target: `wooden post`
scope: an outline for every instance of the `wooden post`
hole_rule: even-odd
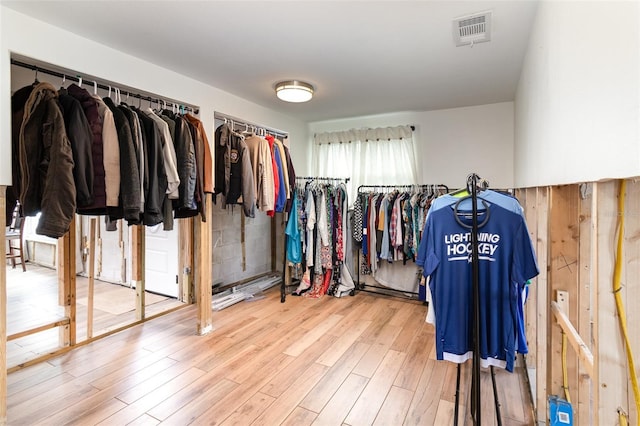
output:
[[[7,303],[6,262],[2,261],[0,265],[0,304],[3,308],[0,317],[0,425],[7,425],[7,355],[6,351],[7,345]],[[6,186],[0,184],[0,221],[6,224]],[[6,239],[4,233],[0,237],[0,244],[5,250],[6,244]]]
[[[200,219],[196,219],[194,223],[194,263],[195,267],[194,276],[196,291],[197,313],[197,334],[202,335],[207,334],[213,330],[212,319],[212,260],[212,222],[213,218],[212,212],[213,208],[212,203],[211,194],[205,193],[206,223]]]
[[[536,346],[537,350],[536,365],[536,393],[535,397],[536,403],[536,417],[539,424],[546,424],[547,414],[547,369],[548,365],[547,350],[548,337],[547,330],[547,324],[549,320],[548,305],[548,259],[549,223],[548,219],[549,213],[549,187],[536,188],[536,216],[537,228],[536,253],[540,274],[534,281],[536,296]]]
[[[194,235],[194,217],[180,219],[178,231],[179,233],[179,282],[179,292],[182,302],[191,304],[195,302],[195,296],[192,289],[194,262],[193,257]]]
[[[590,244],[591,274],[590,280],[591,284],[592,310],[592,322],[591,346],[594,357],[594,371],[591,379],[593,395],[592,408],[592,424],[599,424],[599,385],[600,381],[599,376],[599,336],[599,325],[598,321],[599,315],[599,289],[600,285],[599,278],[599,212],[599,183],[595,182],[592,184],[591,203],[591,221]]]
[[[593,355],[592,334],[593,311],[592,307],[593,297],[592,268],[597,262],[597,258],[592,257],[593,220],[592,211],[592,195],[594,184],[585,184],[579,186],[580,190],[579,207],[579,264],[578,321],[575,325],[579,334],[589,350]],[[574,405],[578,413],[578,417],[585,423],[585,419],[591,419],[592,407],[592,387],[594,370],[593,365],[589,371],[581,360],[578,366],[578,388],[576,393]]]
[[[132,229],[131,249],[132,253],[132,281],[136,289],[136,320],[143,320],[145,317],[145,232],[144,225],[136,225],[131,227]]]
[[[631,349],[633,353],[637,376],[640,356],[640,331],[638,325],[640,321],[640,287],[637,282],[640,275],[640,247],[639,243],[640,231],[640,182],[636,179],[627,179],[626,184],[626,192],[624,212],[625,228],[623,255],[623,273],[621,279],[621,285],[624,289],[623,296],[623,301],[626,315],[627,329]],[[626,375],[626,387],[628,391],[627,401],[620,405],[628,414],[630,419],[638,419],[639,414],[634,401],[634,395],[626,354],[619,354],[625,361]],[[619,192],[619,183],[616,188]]]
[[[94,284],[95,262],[95,252],[96,228],[97,218],[90,218],[90,225],[89,248],[89,265],[88,288],[87,315],[87,338],[89,339],[93,337],[93,319],[94,297]]]
[[[75,215],[70,224],[69,230],[66,234],[58,239],[57,246],[58,255],[57,257],[58,277],[59,299],[59,304],[64,307],[65,313],[65,317],[69,318],[69,325],[60,328],[59,333],[59,345],[62,347],[75,345],[76,341],[76,330],[77,326],[76,319],[76,222]]]

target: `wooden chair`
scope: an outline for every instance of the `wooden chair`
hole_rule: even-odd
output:
[[[19,258],[22,266],[23,272],[26,272],[26,266],[24,257],[23,242],[23,237],[24,219],[22,216],[20,203],[16,201],[16,205],[13,211],[12,220],[9,227],[6,228],[5,237],[8,243],[8,250],[6,254],[6,259],[11,261],[13,269],[16,267],[16,259]]]

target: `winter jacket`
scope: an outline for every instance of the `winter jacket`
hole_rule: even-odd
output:
[[[196,170],[196,182],[194,194],[194,198],[202,221],[206,221],[206,207],[203,180],[204,178],[204,169],[203,146],[202,133],[198,130],[197,126],[190,121],[183,117],[180,118],[187,124],[187,126],[190,132],[194,147]]]
[[[38,212],[42,213],[35,233],[58,239],[67,232],[76,210],[76,194],[73,173],[74,164],[71,144],[66,134],[63,116],[58,103],[56,90],[50,83],[39,83],[33,90],[25,105],[23,121],[20,132],[20,168],[22,180],[20,199],[25,216],[35,216]]]
[[[140,186],[140,206],[139,204],[140,221],[138,224],[142,222],[142,215],[144,211],[145,191],[145,176],[147,175],[145,165],[143,144],[141,134],[140,123],[134,111],[133,111],[126,105],[120,104],[118,108],[126,117],[129,123],[134,148],[137,162],[139,175],[138,178]]]
[[[205,193],[214,193],[213,182],[213,171],[211,151],[207,136],[201,121],[195,117],[185,113],[184,118],[194,126],[201,138],[196,146],[196,154],[199,159],[203,159],[198,167],[202,167],[202,188]]]
[[[160,135],[155,122],[142,111],[134,109],[138,116],[144,130],[144,143],[145,156],[148,169],[148,184],[145,197],[145,207],[143,221],[144,225],[153,226],[163,222],[164,218],[163,211],[164,201],[166,197],[167,183],[167,178],[165,170]]]
[[[254,135],[244,139],[249,151],[249,156],[251,161],[254,178],[255,192],[257,200],[257,206],[262,212],[274,211],[275,202],[274,173],[270,148],[267,141],[259,136]]]
[[[80,103],[77,99],[69,95],[66,89],[60,89],[58,93],[58,100],[60,104],[64,119],[66,131],[72,147],[74,162],[74,178],[76,189],[76,201],[78,209],[93,204],[93,169],[92,154],[91,150],[92,146],[92,135],[90,126]]]
[[[180,180],[176,165],[177,160],[173,141],[168,124],[157,115],[151,108],[147,108],[144,112],[155,122],[159,131],[158,133],[162,145],[162,149],[165,171],[167,178],[167,194],[169,199],[177,199],[179,196],[179,188]]]
[[[24,108],[27,101],[33,90],[34,85],[29,85],[18,90],[13,94],[11,99],[12,117],[12,185],[7,187],[6,194],[6,226],[9,226],[11,223],[13,211],[16,205],[16,201],[19,199],[21,187],[20,159],[20,136],[24,113]]]
[[[284,148],[287,167],[289,180],[289,186],[293,192],[295,192],[296,176],[295,171],[292,160],[290,154],[289,148],[283,144]],[[293,205],[292,201],[293,196],[287,200],[287,203],[284,210],[288,213],[292,211],[292,205]]]
[[[215,186],[216,196],[220,193],[222,201],[222,208],[226,208],[226,204],[242,204],[245,216],[250,217],[255,217],[255,186],[253,180],[253,174],[249,152],[243,137],[231,130],[227,124],[223,124],[216,129],[215,135],[216,173]]]
[[[164,110],[161,117],[169,120],[173,123],[174,135],[173,139],[176,152],[176,164],[180,180],[179,193],[178,200],[174,201],[175,215],[176,218],[192,217],[198,214],[198,207],[195,199],[197,172],[195,154],[195,150],[189,125],[186,120],[175,115],[172,111]]]
[[[99,96],[95,95],[93,97],[96,101],[97,108],[103,123],[102,129],[103,151],[103,163],[105,171],[105,183],[106,203],[107,207],[117,207],[119,202],[120,184],[120,152],[118,134],[112,111]]]
[[[114,214],[110,208],[109,212],[109,216],[115,219],[123,217],[130,224],[140,224],[140,179],[139,166],[129,120],[123,111],[118,108],[110,98],[107,97],[103,99],[106,106],[111,110],[118,133],[120,160],[120,192],[118,212]]]
[[[91,148],[94,177],[93,184],[93,204],[78,209],[78,214],[97,215],[102,215],[106,214],[106,201],[105,172],[103,158],[103,141],[102,134],[103,122],[98,110],[97,101],[84,89],[72,83],[67,89],[68,93],[80,102],[91,129],[92,135],[92,146]]]

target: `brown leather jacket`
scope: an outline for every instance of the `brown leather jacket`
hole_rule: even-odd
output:
[[[76,191],[73,176],[74,161],[70,142],[66,134],[64,120],[57,101],[57,91],[50,83],[39,83],[33,90],[24,108],[24,116],[20,132],[20,168],[22,179],[20,198],[24,214],[28,216],[35,216],[38,212],[42,213],[35,233],[58,239],[67,232],[76,208]]]

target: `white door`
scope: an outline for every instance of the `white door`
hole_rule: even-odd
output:
[[[179,222],[175,221],[173,231],[164,231],[162,223],[153,227],[145,227],[145,290],[171,297],[178,298],[178,285],[177,281],[178,267],[178,230]]]

